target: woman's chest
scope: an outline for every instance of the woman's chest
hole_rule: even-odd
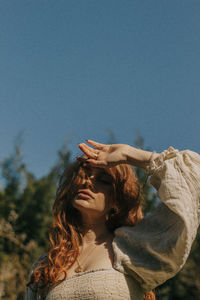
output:
[[[109,249],[102,247],[97,247],[93,253],[90,253],[89,249],[79,256],[72,267],[67,271],[67,277],[69,278],[77,274],[78,273],[101,269],[111,269],[113,268],[113,264],[114,258],[113,251],[111,247]]]
[[[141,290],[134,280],[130,277],[126,277],[121,273],[113,269],[87,271],[65,280],[58,285],[52,288],[47,295],[46,300],[110,300],[143,300],[143,294]]]

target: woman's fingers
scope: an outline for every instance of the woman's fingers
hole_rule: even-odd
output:
[[[80,143],[82,144],[79,144],[79,147],[84,154],[90,158],[96,159],[98,155],[98,150],[91,148],[85,144],[84,143]]]
[[[87,150],[97,154],[99,153],[99,150],[93,148],[88,146],[87,144],[83,143],[82,144]]]
[[[101,162],[103,161],[99,161],[95,159],[85,157],[79,156],[77,156],[76,159],[81,162],[86,163],[86,164],[91,166],[94,167],[105,167],[107,166],[106,163]]]
[[[107,146],[108,145],[101,144],[96,142],[92,140],[87,140],[87,141],[90,146],[84,143],[81,143],[78,145],[80,149],[87,157],[88,158],[84,158],[85,162],[94,167],[103,167],[107,166],[107,165],[106,161],[102,160],[101,154],[105,152],[106,152]],[[76,158],[79,160],[81,160],[80,156]],[[94,148],[90,147],[93,146]],[[99,156],[100,154],[100,158]]]
[[[100,168],[104,167],[105,169],[106,165],[106,164],[101,161],[100,161],[93,159],[88,159],[87,158],[86,163],[93,167],[102,167]]]
[[[86,140],[88,144],[89,144],[95,147],[100,150],[102,150],[105,145],[94,141],[92,140]]]

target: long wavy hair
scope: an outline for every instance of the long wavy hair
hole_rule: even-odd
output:
[[[83,182],[86,175],[86,166],[81,162],[77,161],[66,169],[60,179],[53,208],[53,213],[54,221],[49,232],[49,247],[48,254],[33,271],[28,285],[31,287],[43,287],[61,282],[67,278],[67,272],[73,265],[76,261],[79,254],[79,247],[82,243],[83,233],[83,226],[80,212],[72,206],[72,201]],[[128,165],[124,164],[105,169],[111,179],[112,191],[112,201],[113,205],[108,214],[106,224],[109,231],[113,233],[115,229],[121,226],[133,226],[139,222],[143,217],[141,206],[141,202],[142,196],[141,187],[132,168]],[[151,292],[144,295],[144,300],[155,300],[155,294]]]

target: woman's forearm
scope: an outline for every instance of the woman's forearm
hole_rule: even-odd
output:
[[[149,164],[151,159],[154,159],[159,156],[159,153],[152,152],[139,149],[133,147],[129,145],[124,145],[123,154],[125,158],[125,162],[131,165],[141,168],[146,168]]]

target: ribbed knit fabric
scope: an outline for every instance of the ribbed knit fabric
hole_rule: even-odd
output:
[[[129,276],[125,276],[121,273],[113,269],[90,271],[85,272],[74,276],[64,281],[60,284],[49,291],[47,295],[46,300],[58,300],[62,299],[69,300],[112,300],[128,300],[132,299],[139,300],[143,300],[143,293],[136,282]],[[134,298],[130,296],[134,294]]]

